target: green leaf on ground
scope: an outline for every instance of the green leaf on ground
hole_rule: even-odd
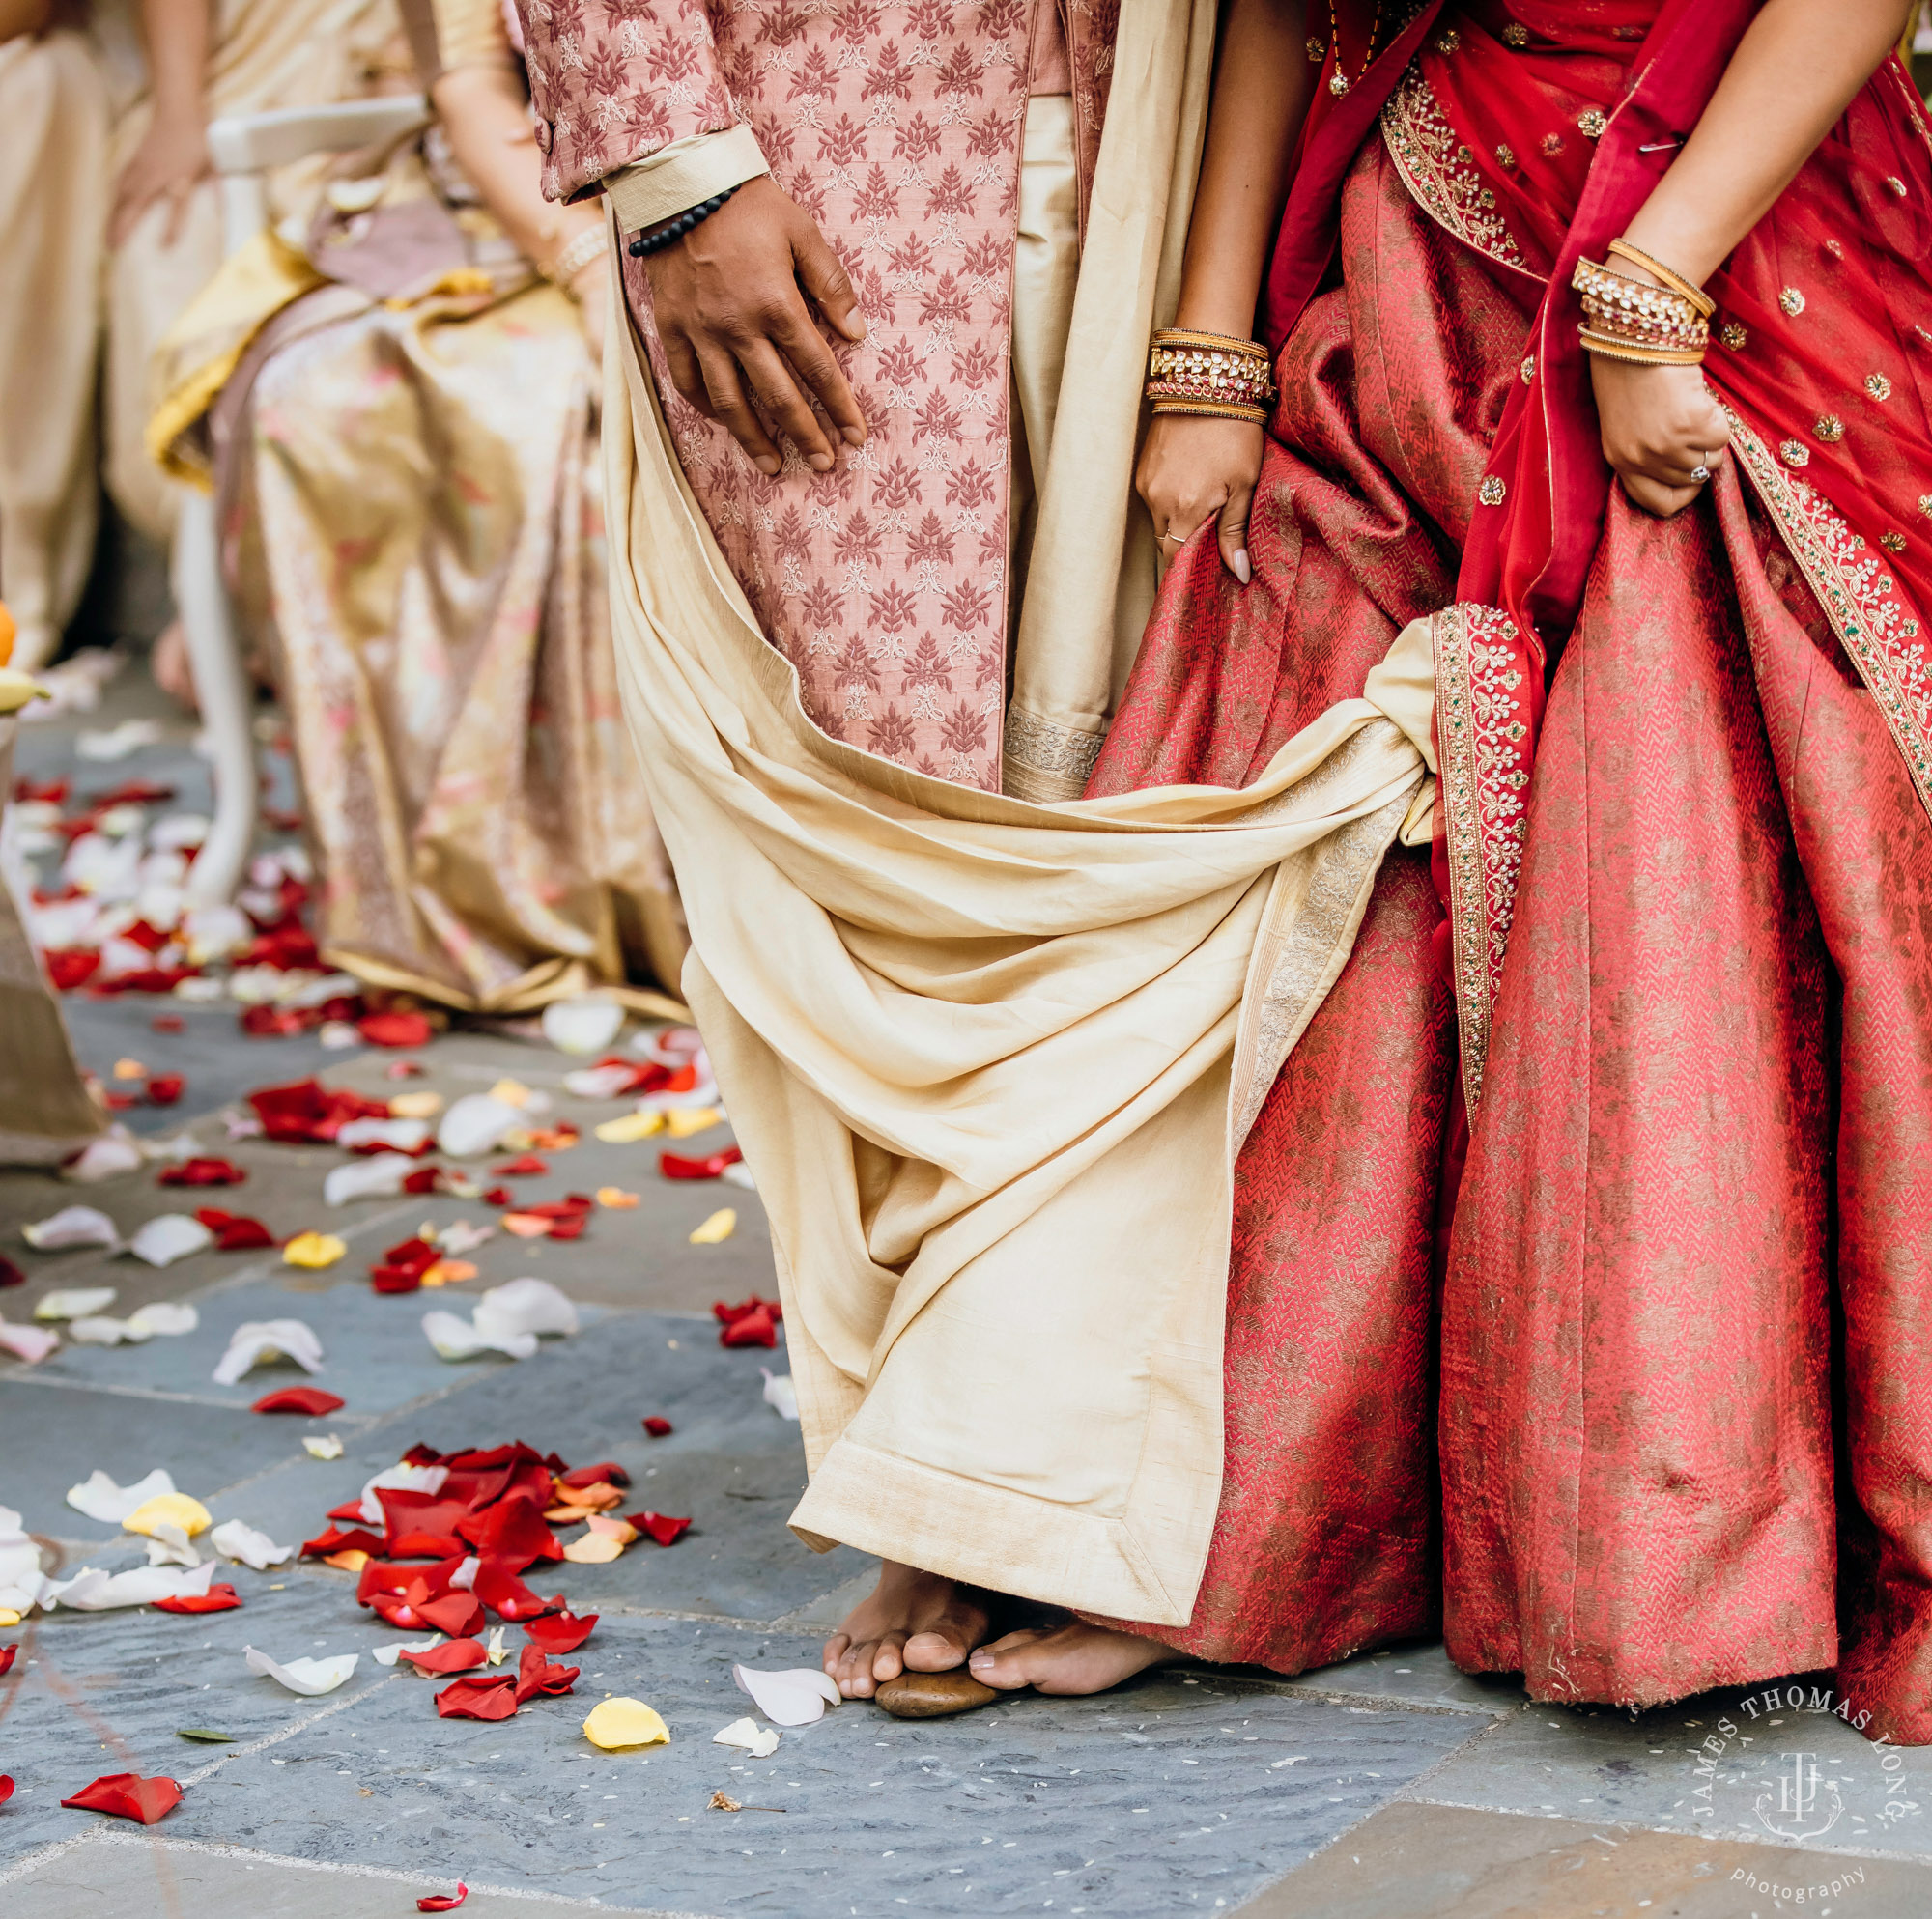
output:
[[[178,1728],[178,1736],[197,1742],[212,1743],[224,1743],[233,1742],[235,1736],[206,1728]]]

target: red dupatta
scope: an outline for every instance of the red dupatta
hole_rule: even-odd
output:
[[[1574,621],[1600,540],[1613,477],[1604,459],[1570,271],[1627,227],[1695,126],[1763,0],[1500,0],[1435,1],[1344,95],[1329,94],[1330,48],[1269,274],[1264,325],[1277,351],[1328,269],[1343,179],[1364,138],[1383,136],[1419,205],[1500,269],[1548,283],[1525,345],[1523,376],[1500,421],[1463,552],[1456,605],[1436,616],[1437,742],[1442,774],[1435,861],[1462,1035],[1463,1100],[1479,1104],[1491,1012],[1506,946],[1548,676]],[[1932,676],[1916,609],[1932,600],[1932,155],[1922,104],[1893,59],[1868,83],[1777,204],[1706,286],[1719,305],[1704,377],[1732,417],[1734,453],[1886,717],[1922,796],[1932,808]],[[1358,20],[1342,55],[1366,38]]]

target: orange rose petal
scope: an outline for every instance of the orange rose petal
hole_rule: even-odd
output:
[[[591,1534],[615,1539],[621,1544],[629,1544],[639,1538],[638,1530],[622,1518],[614,1519],[599,1514],[591,1514],[586,1523]]]
[[[598,1189],[595,1196],[600,1205],[610,1209],[635,1209],[640,1202],[640,1196],[612,1186],[605,1186]]]
[[[323,1563],[344,1570],[359,1573],[370,1562],[370,1554],[358,1549],[351,1549],[336,1554],[325,1556]]]
[[[550,1218],[519,1213],[504,1213],[499,1221],[505,1230],[520,1238],[532,1239],[549,1235],[554,1223]]]

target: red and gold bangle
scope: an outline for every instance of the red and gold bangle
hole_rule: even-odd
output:
[[[1700,364],[1709,343],[1707,299],[1693,289],[1689,293],[1634,279],[1587,259],[1577,261],[1571,285],[1580,296],[1584,319],[1578,329],[1580,342],[1588,352],[1638,364]]]
[[[1262,343],[1190,329],[1169,328],[1154,332],[1151,342],[1146,393],[1155,414],[1187,414],[1264,422],[1276,396],[1270,354]]]

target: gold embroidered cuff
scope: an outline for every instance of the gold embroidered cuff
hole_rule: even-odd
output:
[[[771,171],[751,126],[742,123],[724,132],[688,136],[671,143],[647,157],[607,176],[604,183],[623,234],[627,235],[661,224],[720,193]]]
[[[1163,328],[1152,335],[1146,393],[1156,413],[1188,413],[1264,421],[1276,395],[1269,351],[1258,342],[1183,328]]]

